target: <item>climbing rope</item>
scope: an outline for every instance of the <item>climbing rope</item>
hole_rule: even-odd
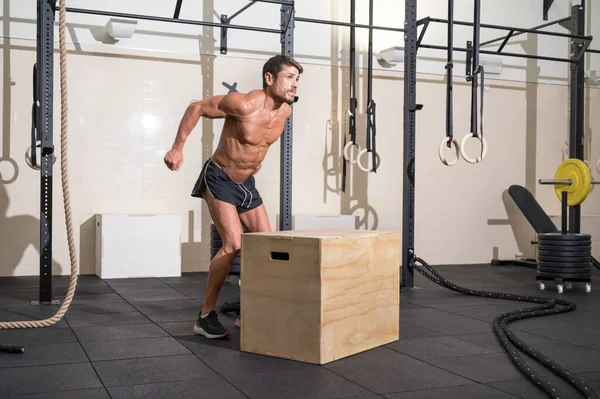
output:
[[[57,313],[52,317],[48,319],[36,321],[0,322],[0,329],[31,328],[47,327],[56,324],[64,316],[70,305],[74,295],[77,282],[78,273],[78,269],[72,224],[69,186],[68,181],[67,154],[67,128],[68,112],[67,93],[66,42],[66,0],[60,0],[59,15],[60,66],[61,94],[61,166],[63,195],[65,215],[65,219],[67,231],[71,265],[71,275],[67,294]]]
[[[545,391],[552,399],[559,399],[564,397],[547,381],[541,379],[517,353],[517,348],[541,363],[547,368],[565,380],[583,394],[585,398],[598,399],[598,395],[579,377],[522,341],[507,327],[509,323],[518,320],[569,312],[575,310],[577,305],[573,302],[560,299],[526,296],[503,293],[479,291],[459,287],[443,277],[421,258],[415,257],[411,260],[409,267],[413,268],[435,283],[453,291],[468,295],[508,300],[537,303],[541,305],[500,314],[494,321],[493,325],[494,331],[515,365],[536,385]],[[556,305],[563,305],[558,309]]]

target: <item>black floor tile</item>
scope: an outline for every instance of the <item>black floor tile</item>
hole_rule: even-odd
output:
[[[212,378],[219,376],[194,355],[190,354],[188,355],[168,356],[154,357],[135,359],[115,360],[94,362],[93,365],[100,378],[106,387],[138,385],[167,382]]]
[[[184,300],[189,299],[187,296],[170,287],[160,288],[137,289],[120,292],[123,298],[132,303],[150,301],[165,301]]]
[[[499,353],[495,354],[432,359],[426,361],[431,365],[448,371],[480,383],[484,383],[517,379],[521,376],[521,372],[512,362],[506,353]],[[522,356],[524,360],[529,364],[532,370],[546,376],[553,373],[524,355]]]
[[[524,399],[545,399],[550,396],[545,392],[528,379],[522,377],[515,380],[488,383],[487,385]],[[553,375],[543,379],[552,385],[556,390],[559,398],[584,398],[584,396],[572,386],[557,376]],[[583,375],[579,375],[584,380],[588,387],[598,395],[600,394],[600,382],[588,378]]]
[[[58,327],[55,325],[51,327],[23,329],[12,329],[0,330],[0,344],[9,345],[39,345],[48,344],[71,343],[77,342],[77,338],[71,329]]]
[[[81,390],[91,388],[102,388],[102,385],[90,363],[72,363],[74,364],[22,367],[6,368],[0,369],[0,397],[36,393]]]
[[[144,323],[145,324],[118,325],[85,327],[74,327],[73,331],[77,337],[82,342],[105,341],[144,338],[166,337],[170,334],[155,324]]]
[[[24,353],[18,354],[12,354],[0,353],[0,368],[7,368],[40,365],[62,364],[87,362],[88,358],[79,343],[66,343],[62,344],[32,345],[27,346]]]
[[[114,325],[137,324],[151,323],[151,321],[144,315],[138,312],[114,313],[106,313],[100,314],[72,311],[74,312],[67,312],[65,318],[71,327],[100,326]]]
[[[89,389],[70,391],[51,392],[27,395],[11,396],[10,399],[111,399],[111,397],[107,391],[103,388],[97,388],[95,389]]]
[[[440,388],[407,392],[403,393],[395,393],[382,395],[387,399],[446,399],[450,398],[471,399],[479,399],[483,398],[488,399],[513,399],[518,397],[502,391],[482,384],[478,384],[476,385],[472,385],[453,387]]]
[[[562,344],[554,348],[545,349],[540,351],[543,355],[552,360],[573,373],[600,372],[600,351],[588,348],[578,346]]]
[[[26,321],[38,321],[53,318],[59,310],[58,306],[52,305],[32,305],[10,306],[4,306],[0,305],[0,321],[3,322]],[[52,326],[59,328],[62,327],[68,327],[64,317],[57,322]]]
[[[584,327],[568,325],[564,325],[544,327],[538,324],[525,330],[534,335],[548,338],[572,345],[579,345],[586,346],[600,343],[600,328],[596,326],[588,326]],[[519,329],[524,329],[524,325],[519,325]],[[513,324],[517,327],[517,322]]]
[[[333,362],[324,367],[378,394],[407,391],[430,388],[456,386],[472,384],[470,380],[457,375],[452,372],[446,371],[387,348],[376,348],[376,349]]]
[[[309,369],[291,372],[283,372],[268,374],[237,376],[229,379],[234,386],[250,398],[264,398],[315,399],[346,398],[359,397],[369,392],[355,383],[347,380],[324,368],[313,368]]]
[[[116,293],[96,294],[79,294],[76,292],[71,302],[71,305],[76,305],[93,304],[101,302],[104,303],[127,303],[120,295]],[[55,298],[60,301],[60,303],[64,302],[66,296],[62,295],[57,295]]]
[[[194,334],[187,336],[181,336],[177,337],[177,340],[200,358],[221,356],[233,352],[240,352],[240,347],[239,330],[230,329],[234,332],[231,338],[225,339],[218,339],[212,340],[196,334]]]
[[[193,314],[197,315],[203,304],[192,299],[186,298],[182,300],[178,300],[160,301],[162,300],[140,302],[135,304],[136,309],[142,313],[147,315],[158,314],[168,312],[190,311]]]
[[[225,351],[220,348],[212,346],[204,346],[203,351],[196,351],[196,355],[211,368],[224,378],[229,379],[239,376],[266,374],[281,372],[293,372],[305,370],[312,370],[316,368],[320,368],[319,366],[285,359],[231,350]]]
[[[442,332],[432,330],[413,324],[403,321],[403,318],[401,314],[400,327],[400,340],[406,339],[419,338],[439,336],[444,335]]]
[[[222,399],[242,399],[246,397],[228,382],[220,378],[191,380],[152,384],[126,386],[112,387],[108,388],[112,399],[133,399],[137,398],[150,399],[177,398],[199,398]]]
[[[117,292],[129,292],[137,290],[156,289],[164,289],[169,288],[168,284],[158,278],[136,278],[132,279],[122,278],[114,279],[106,280],[106,282],[111,288]]]
[[[485,347],[497,353],[505,352],[505,349],[494,332],[490,333],[484,333],[461,335],[457,335],[456,338]],[[521,331],[514,331],[515,335],[526,344],[533,348],[539,350],[558,347],[562,342]]]
[[[193,326],[195,322],[195,318],[189,317],[189,320],[185,321],[175,322],[160,322],[156,324],[165,331],[172,336],[176,337],[194,335],[196,334],[193,331]]]
[[[475,398],[548,397],[515,367],[493,332],[491,321],[504,312],[534,306],[530,303],[462,295],[439,286],[420,275],[415,275],[416,288],[403,288],[400,292],[400,341],[321,366],[240,352],[240,329],[233,325],[237,315],[220,315],[220,320],[233,333],[229,339],[211,340],[193,333],[192,327],[202,306],[207,273],[186,273],[180,277],[167,278],[102,280],[95,276],[80,276],[74,300],[64,318],[51,328],[0,330],[0,344],[26,345],[25,354],[0,354],[0,396],[21,395],[16,397],[52,398],[221,397],[226,398],[267,397],[359,399],[388,398]],[[508,325],[523,341],[585,379],[590,387],[600,393],[600,370],[595,359],[600,358],[600,296],[594,291],[586,293],[576,286],[559,296],[551,283],[544,292],[535,284],[535,270],[515,267],[492,267],[488,265],[434,267],[453,282],[467,288],[551,298],[563,298],[577,302],[577,310],[566,314],[520,321]],[[39,277],[0,278],[0,320],[40,320],[56,315],[59,306],[31,305],[30,301],[38,299]],[[536,373],[556,383],[566,397],[579,397],[572,388],[538,363],[523,355]],[[217,305],[239,297],[239,288],[236,280],[223,286]],[[55,298],[63,300],[68,284],[68,275],[53,278]]]
[[[98,302],[83,304],[71,304],[69,308],[69,314],[96,314],[119,313],[135,312],[136,308],[130,304],[126,302],[104,302],[100,301]]]
[[[418,310],[409,310],[401,313],[401,318],[405,322],[450,335],[476,333],[493,331],[490,323],[436,309],[420,309]]]
[[[494,351],[479,345],[471,343],[449,336],[439,336],[435,337],[431,337],[408,339],[398,341],[387,345],[387,347],[419,360],[426,360],[436,358],[467,356],[489,354],[494,353]]]
[[[183,355],[191,353],[188,349],[172,337],[164,337],[160,338],[149,338],[127,339],[104,341],[83,342],[82,346],[92,362],[104,360],[112,360],[151,357]]]

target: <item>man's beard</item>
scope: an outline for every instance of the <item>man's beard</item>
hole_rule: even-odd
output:
[[[293,104],[295,102],[295,98],[293,97],[290,99],[284,95],[280,95],[279,93],[274,93],[274,95],[275,99],[283,103],[287,103],[289,105]]]

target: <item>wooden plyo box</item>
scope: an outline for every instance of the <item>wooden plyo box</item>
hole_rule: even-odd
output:
[[[244,234],[242,238],[241,263],[241,330],[240,347],[242,351],[317,364],[323,364],[399,340],[400,296],[400,233],[394,232],[325,229]]]

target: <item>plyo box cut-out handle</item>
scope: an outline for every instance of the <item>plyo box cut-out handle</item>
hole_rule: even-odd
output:
[[[285,261],[289,261],[290,257],[288,252],[282,252],[270,251],[270,259],[272,260]]]

